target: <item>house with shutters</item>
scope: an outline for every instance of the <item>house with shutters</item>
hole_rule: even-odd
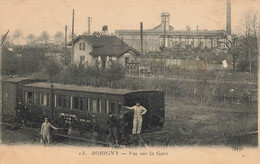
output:
[[[81,64],[86,66],[97,65],[101,68],[105,69],[108,68],[111,63],[118,63],[125,67],[128,63],[139,63],[140,59],[141,53],[132,47],[127,45],[124,41],[120,39],[116,36],[102,35],[80,35],[77,37],[67,45],[72,46],[73,51],[72,62],[77,64]]]

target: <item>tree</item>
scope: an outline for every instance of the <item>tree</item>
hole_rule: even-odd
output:
[[[56,44],[59,44],[64,43],[64,36],[63,32],[59,31],[54,35],[54,40]]]
[[[244,43],[247,56],[247,60],[249,64],[249,67],[250,77],[251,79],[252,69],[252,61],[256,61],[257,59],[257,15],[258,15],[257,11],[250,9],[246,11],[241,18],[239,28],[242,33]],[[255,63],[254,65],[256,65]]]
[[[24,37],[23,36],[23,34],[21,30],[19,29],[18,29],[14,31],[13,36],[14,39],[17,39],[17,44],[19,45],[20,38]]]
[[[47,31],[43,31],[41,34],[41,35],[39,39],[41,41],[43,41],[41,42],[47,44],[49,40],[50,37]]]
[[[241,54],[242,48],[241,42],[240,42],[238,37],[235,35],[229,35],[227,38],[227,44],[226,44],[228,49],[228,53],[232,55],[233,67],[233,76],[234,76],[236,69],[236,63],[239,56]]]
[[[27,44],[31,44],[35,43],[36,39],[35,35],[33,34],[29,34],[26,38],[26,40]]]

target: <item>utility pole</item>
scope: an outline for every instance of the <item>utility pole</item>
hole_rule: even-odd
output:
[[[65,27],[65,45],[64,46],[66,51],[67,49],[67,24]]]
[[[164,27],[163,42],[163,50],[164,62],[163,60],[164,68],[164,76],[165,78],[166,68],[166,54],[165,50],[166,46],[165,48],[166,42],[165,44],[166,38],[165,34],[166,36],[166,18],[165,16],[164,23]]]
[[[141,47],[141,59],[139,69],[139,76],[140,74],[140,68],[143,68],[140,66],[143,66],[142,61],[143,63],[143,57],[142,59],[143,51],[143,24],[144,23],[140,22],[140,37],[141,41],[140,39]],[[145,73],[145,68],[144,70],[144,75]]]
[[[3,111],[2,106],[2,93],[3,95],[2,88],[2,83],[3,85],[2,80],[2,47],[3,39],[2,42],[0,46],[0,92],[1,90],[0,95],[0,122],[2,122]],[[2,124],[0,127],[0,144],[2,144]]]
[[[2,84],[3,86],[2,79],[3,81],[2,76],[2,46],[9,32],[9,29],[3,38],[0,44],[0,122],[2,122],[3,111],[2,100],[2,93],[3,95],[2,86],[3,88]],[[0,143],[2,143],[2,126],[0,126]]]
[[[143,24],[144,23],[140,22],[140,35],[141,39],[140,37],[141,41],[141,53],[143,53]]]
[[[91,19],[92,21],[91,17],[88,17],[88,35],[92,34],[91,33],[90,29]]]
[[[74,46],[73,42],[74,38],[74,10],[73,8],[72,22],[72,44],[71,57],[71,61],[70,59],[71,63],[73,63],[74,53]]]

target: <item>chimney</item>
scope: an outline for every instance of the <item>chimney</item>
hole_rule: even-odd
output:
[[[90,35],[90,27],[91,17],[88,17],[88,35]]]
[[[141,53],[143,53],[143,23],[141,21],[140,26],[140,36],[141,38],[140,37],[141,41]]]
[[[199,26],[197,24],[197,32],[199,30]]]
[[[108,30],[108,26],[106,25],[105,24],[102,28],[102,35],[109,35]]]
[[[231,1],[229,0],[227,0],[227,13],[226,17],[227,15],[226,22],[226,30],[229,35],[231,34]]]

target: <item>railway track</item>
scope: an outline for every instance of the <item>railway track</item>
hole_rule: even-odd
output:
[[[80,137],[80,135],[70,135],[60,134],[56,132],[53,133],[54,144],[61,145],[76,145],[93,146],[114,147],[126,147],[123,145],[114,145],[111,141],[107,140],[108,141],[97,140],[100,136],[92,134],[88,137]],[[142,134],[137,136],[128,146],[133,147],[131,146],[146,147],[150,147],[152,143],[156,142],[165,143],[166,147],[167,146],[171,144],[177,145],[173,142],[172,138],[165,132],[163,130],[162,132],[148,133],[144,133]],[[4,129],[15,131],[17,133],[21,133],[29,136],[36,139],[30,143],[40,142],[40,129],[38,128],[24,127],[25,126],[20,127],[14,124],[2,122],[0,122],[0,125],[3,125]]]

